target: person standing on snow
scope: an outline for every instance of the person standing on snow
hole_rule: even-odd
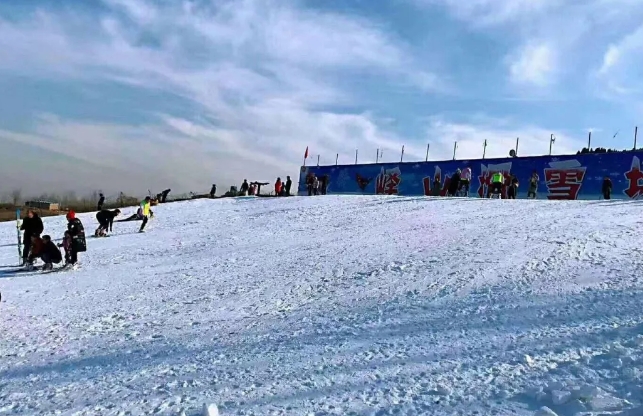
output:
[[[84,227],[80,219],[76,218],[74,210],[70,210],[66,216],[68,223],[66,236],[69,249],[69,255],[67,261],[67,263],[73,266],[77,263],[78,259],[77,257],[79,252],[86,252],[86,243]]]
[[[249,184],[245,178],[240,188],[240,194],[243,195],[248,195],[249,188]]]
[[[100,196],[97,206],[97,211],[101,211],[105,201],[105,198],[102,192],[98,195]]]
[[[120,214],[120,209],[116,209],[112,211],[108,210],[102,210],[96,214],[96,218],[99,223],[99,227],[96,229],[95,234],[96,237],[101,236],[105,236],[109,230],[111,233],[114,220],[114,218]]]
[[[282,188],[283,185],[280,177],[278,177],[275,183],[275,196],[281,196]]]
[[[23,220],[21,225],[20,230],[24,231],[23,240],[24,245],[23,248],[23,264],[27,264],[27,260],[29,256],[31,245],[31,236],[41,237],[40,236],[44,230],[44,226],[42,220],[35,211],[30,209],[27,214],[27,217]]]
[[[492,175],[492,183],[490,196],[495,194],[499,194],[499,198],[502,198],[502,189],[504,181],[504,174],[501,172],[497,172]]]
[[[448,190],[448,196],[452,197],[457,196],[457,192],[460,188],[461,170],[460,171],[459,167],[450,179]]]
[[[150,216],[151,210],[150,208],[151,204],[151,198],[148,196],[141,202],[140,207],[141,212],[143,219],[143,221],[141,226],[139,230],[139,232],[144,232],[144,229],[147,223]]]
[[[287,179],[285,185],[285,195],[287,196],[291,196],[291,193],[292,181],[290,176],[287,176]]]
[[[602,186],[602,194],[604,199],[606,200],[610,200],[611,198],[612,186],[612,182],[610,178],[606,176],[603,181]]]
[[[537,190],[539,182],[539,176],[536,171],[533,171],[533,172],[529,180],[529,186],[527,196],[528,199],[536,199],[537,195]]]
[[[469,195],[470,188],[470,184],[472,173],[471,168],[467,166],[463,169],[461,173],[460,184],[460,191],[463,196],[468,197]]]
[[[519,183],[519,182],[516,176],[512,174],[510,177],[510,181],[507,192],[507,198],[510,199],[516,199],[518,191]]]

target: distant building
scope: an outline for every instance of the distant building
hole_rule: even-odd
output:
[[[58,203],[54,203],[45,201],[29,201],[25,203],[25,205],[30,208],[35,208],[43,210],[56,211],[58,211],[60,208]]]

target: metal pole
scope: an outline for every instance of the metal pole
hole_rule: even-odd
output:
[[[518,157],[518,153],[519,141],[519,136],[516,141],[515,156]]]
[[[485,159],[487,143],[487,141],[485,138],[483,145],[483,152],[482,159]]]
[[[550,136],[550,141],[549,152],[550,157],[552,153],[552,146],[554,141],[554,137],[553,132]]]
[[[588,136],[588,141],[587,150],[590,151],[591,147],[591,137],[592,133],[593,132],[589,131]]]
[[[457,140],[454,144],[453,160],[455,160],[456,156],[457,142]]]
[[[427,145],[426,157],[425,161],[428,161],[429,150],[430,148],[430,143],[428,144]]]
[[[317,166],[319,166],[320,160],[320,155],[318,155],[317,164]]]
[[[338,152],[336,155],[336,167],[338,164]]]
[[[357,164],[358,158],[358,149],[356,149],[355,158],[355,164]]]
[[[376,158],[376,164],[378,163],[379,159],[379,148],[377,149]]]
[[[636,125],[635,129],[634,140],[634,150],[636,150],[637,146],[637,138],[638,128]]]
[[[400,163],[404,162],[403,161],[404,151],[404,144],[402,147],[401,156]]]

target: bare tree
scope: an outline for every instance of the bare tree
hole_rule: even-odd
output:
[[[11,196],[12,202],[14,206],[18,206],[22,201],[21,202],[22,196],[22,191],[19,189],[15,189],[11,192]]]

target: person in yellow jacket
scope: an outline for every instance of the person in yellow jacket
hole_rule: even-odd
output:
[[[144,229],[150,217],[154,215],[150,208],[151,206],[151,198],[152,197],[148,196],[141,202],[140,206],[140,210],[143,218],[142,221],[143,221],[141,226],[139,232],[144,232]]]
[[[501,198],[502,198],[502,189],[504,181],[504,174],[501,172],[495,172],[492,176],[492,187],[491,191],[490,196],[492,196],[496,194]]]

